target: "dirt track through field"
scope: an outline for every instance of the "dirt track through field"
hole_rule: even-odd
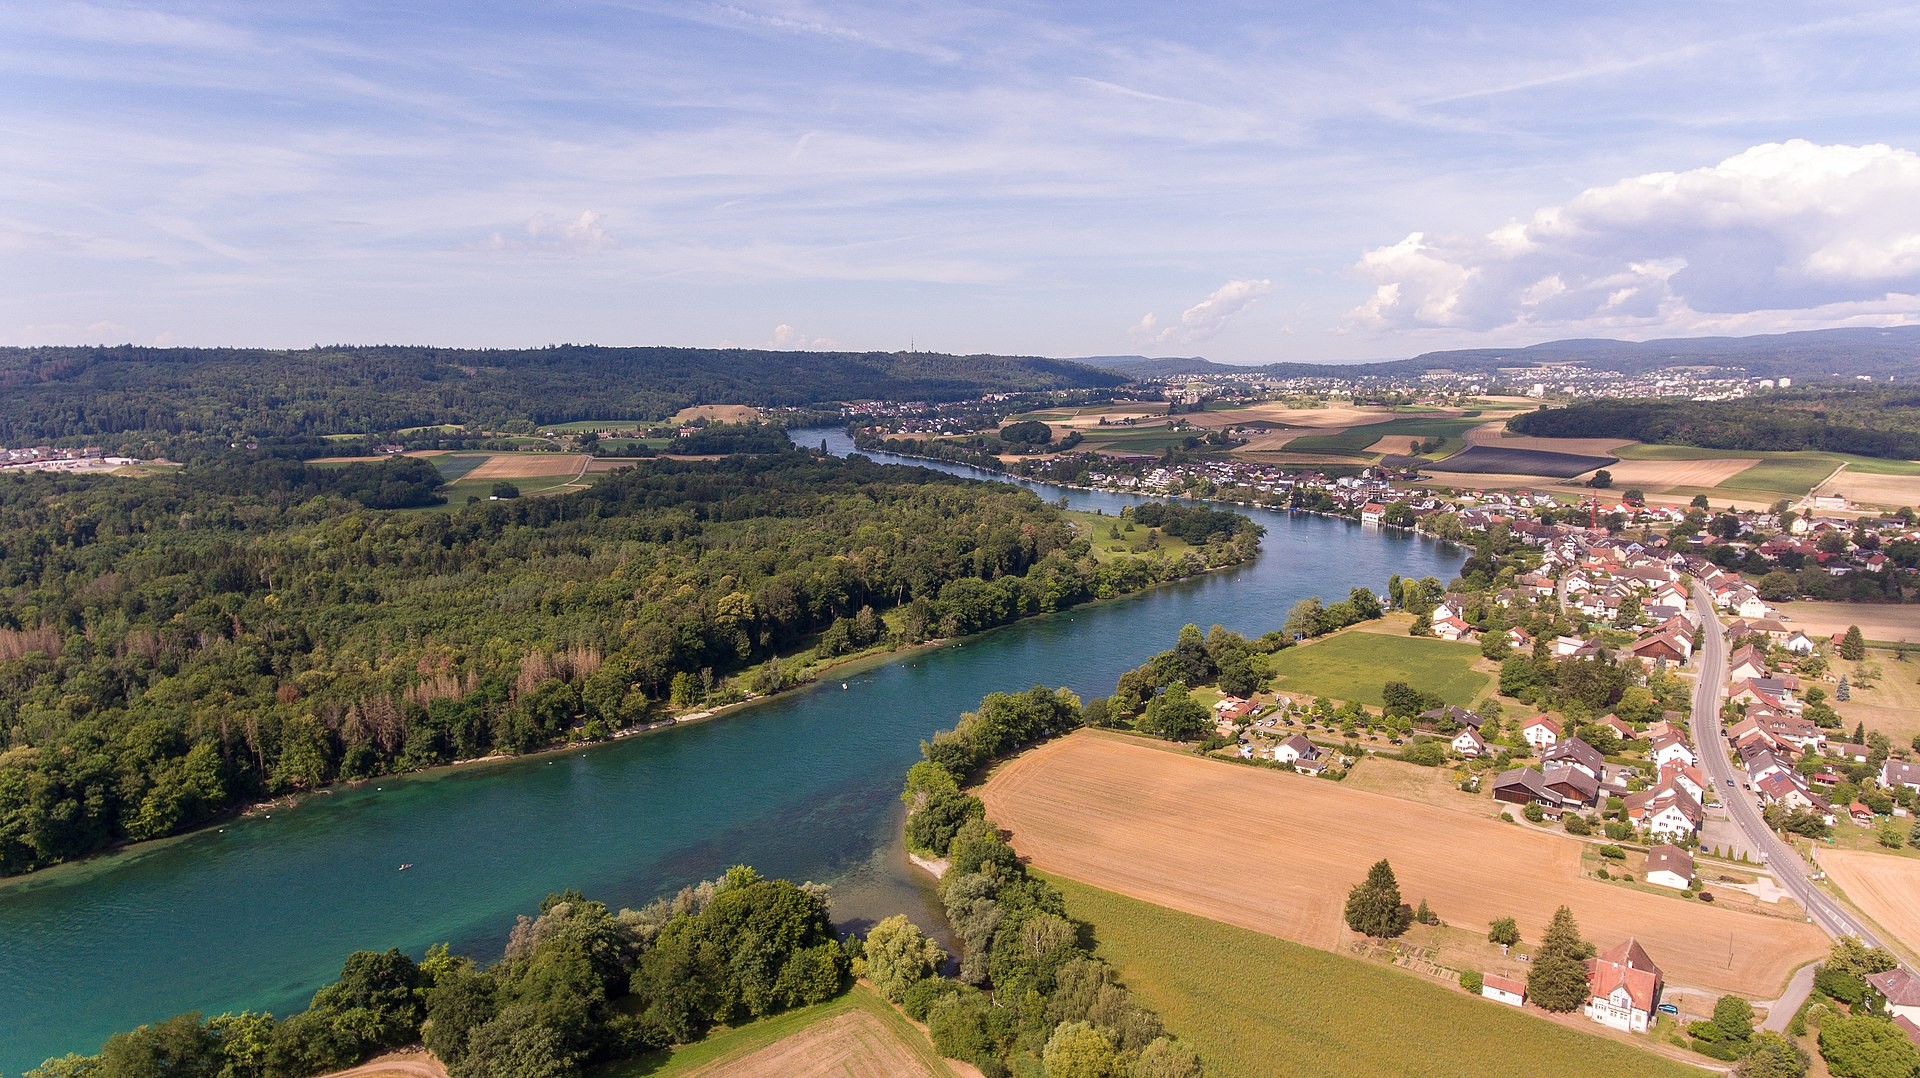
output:
[[[818,1023],[740,1058],[721,1060],[688,1073],[688,1078],[718,1078],[721,1074],[731,1078],[888,1078],[918,1076],[925,1078],[948,1078],[945,1074],[930,1069],[875,1016],[863,1011],[853,1011]]]
[[[1850,900],[1905,947],[1910,954],[1920,954],[1920,860],[1867,851],[1847,850],[1822,850],[1819,861]],[[1909,818],[1899,821],[1904,827],[1911,823]]]
[[[1536,942],[1558,904],[1571,905],[1584,936],[1604,949],[1630,935],[1639,939],[1670,980],[1754,998],[1776,997],[1795,966],[1826,953],[1826,939],[1816,928],[1798,920],[1743,913],[1585,878],[1579,868],[1579,843],[1495,820],[1343,787],[1323,780],[1201,759],[1083,732],[1051,742],[1000,766],[980,792],[991,818],[1010,831],[1015,848],[1039,868],[1155,903],[1330,950],[1339,950],[1350,936],[1341,918],[1346,892],[1382,856],[1391,860],[1407,902],[1426,898],[1443,921],[1471,927],[1515,915],[1527,943]]]

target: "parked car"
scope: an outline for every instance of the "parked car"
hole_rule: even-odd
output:
[[[1677,1006],[1670,1003],[1662,1003],[1657,1008],[1659,1012],[1677,1016],[1679,1013]]]

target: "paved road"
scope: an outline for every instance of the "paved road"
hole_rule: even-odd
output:
[[[1691,727],[1701,764],[1709,780],[1752,848],[1761,851],[1777,882],[1808,912],[1810,920],[1832,936],[1853,935],[1870,946],[1882,946],[1876,936],[1811,882],[1805,862],[1764,823],[1755,795],[1738,787],[1729,758],[1729,748],[1718,722],[1727,670],[1726,635],[1714,609],[1711,594],[1696,581],[1693,591],[1696,608],[1701,614],[1704,633],[1693,700]]]
[[[1786,990],[1780,998],[1768,1004],[1768,1015],[1761,1025],[1762,1029],[1781,1033],[1785,1032],[1793,1017],[1811,994],[1817,964],[1809,963],[1796,970],[1789,982]]]

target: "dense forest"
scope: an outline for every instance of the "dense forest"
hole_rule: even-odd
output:
[[[499,960],[483,967],[439,944],[418,962],[396,950],[355,952],[346,960],[338,980],[317,991],[307,1009],[282,1019],[254,1011],[206,1018],[191,1012],[112,1036],[97,1055],[68,1054],[27,1073],[30,1078],[302,1078],[347,1068],[373,1054],[422,1040],[455,1078],[572,1078],[594,1062],[635,1057],[699,1039],[712,1024],[740,1022],[829,999],[844,990],[860,941],[833,932],[827,888],[764,878],[739,865],[722,876],[636,910],[613,911],[572,891],[547,896],[537,918],[521,916]]]
[[[1508,428],[1528,436],[1581,438],[1606,437],[1717,449],[1760,451],[1814,450],[1902,460],[1920,459],[1920,389],[1840,389],[1787,390],[1734,400],[1704,402],[1667,399],[1605,399],[1580,401],[1563,408],[1548,408],[1512,419]]]
[[[391,346],[314,348],[306,351],[116,347],[0,348],[0,446],[84,442],[131,449],[188,435],[221,439],[284,439],[338,433],[379,433],[448,422],[499,429],[514,421],[548,424],[584,419],[666,416],[683,407],[710,402],[784,406],[869,398],[947,400],[1009,391],[1108,387],[1124,383],[1122,376],[1068,362],[1029,357],[961,356],[927,353],[860,353],[564,346],[523,350],[470,350]]]
[[[574,495],[483,503],[449,513],[381,512],[367,505],[416,502],[432,481],[416,460],[330,470],[253,453],[141,480],[37,473],[0,475],[0,875],[21,872],[119,843],[176,833],[251,799],[498,752],[522,753],[561,739],[591,739],[683,709],[783,689],[796,679],[796,651],[819,656],[974,631],[1252,556],[1259,531],[1250,521],[1225,530],[1204,510],[1160,510],[1164,523],[1217,540],[1185,555],[1096,563],[1063,517],[1028,491],[911,468],[790,451],[709,461],[660,461],[614,474]]]

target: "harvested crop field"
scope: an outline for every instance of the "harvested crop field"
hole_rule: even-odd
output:
[[[1822,850],[1819,857],[1821,864],[1850,900],[1905,947],[1909,956],[1920,955],[1920,859],[1856,850]]]
[[[1801,920],[1739,912],[1611,885],[1582,875],[1579,842],[1493,820],[1293,775],[1166,752],[1113,735],[1083,732],[1043,745],[999,766],[980,792],[993,819],[1011,832],[1014,847],[1039,868],[1165,906],[1329,950],[1341,947],[1350,936],[1341,917],[1347,891],[1382,856],[1391,860],[1407,900],[1427,899],[1440,917],[1456,925],[1483,925],[1501,916],[1516,916],[1525,939],[1536,941],[1559,904],[1570,904],[1585,936],[1603,947],[1636,936],[1673,981],[1760,999],[1777,996],[1793,967],[1826,953],[1825,935]]]
[[[592,458],[579,454],[535,453],[497,453],[467,473],[465,478],[472,480],[486,480],[568,476],[580,474]]]
[[[1849,503],[1892,508],[1920,505],[1920,476],[1865,473],[1848,466],[1817,487],[1814,493],[1823,495],[1834,494],[1844,496]]]
[[[741,1057],[722,1060],[686,1073],[707,1078],[724,1074],[732,1078],[890,1078],[894,1076],[923,1076],[927,1078],[945,1078],[946,1072],[933,1070],[874,1015],[863,1010],[854,1010],[826,1020]]]
[[[1630,444],[1625,438],[1548,438],[1506,434],[1507,420],[1501,419],[1479,425],[1466,433],[1465,440],[1470,445],[1485,445],[1501,448],[1523,449],[1579,455],[1614,456],[1619,446]]]
[[[1601,467],[1611,468],[1617,459],[1610,456],[1595,456],[1481,445],[1474,445],[1442,461],[1425,466],[1435,471],[1529,475],[1550,478],[1570,478]]]
[[[1396,418],[1397,413],[1383,408],[1373,408],[1348,405],[1332,405],[1316,408],[1299,408],[1280,402],[1268,402],[1230,409],[1191,414],[1182,417],[1196,425],[1212,429],[1221,429],[1253,422],[1263,422],[1295,428],[1311,428],[1322,433],[1331,433],[1351,427],[1384,422]]]
[[[755,421],[761,418],[761,413],[754,407],[742,405],[702,405],[682,409],[671,418],[671,422],[677,424],[687,424],[699,419],[705,419],[711,422],[743,423]]]
[[[1850,625],[1859,625],[1866,640],[1891,643],[1904,642],[1920,642],[1920,603],[1892,604],[1793,601],[1776,604],[1779,612],[1787,617],[1790,628],[1798,628],[1817,640],[1835,633],[1843,633]]]
[[[1718,487],[1761,462],[1753,458],[1713,459],[1660,461],[1623,459],[1607,466],[1615,488],[1659,489],[1683,486],[1690,487]]]

